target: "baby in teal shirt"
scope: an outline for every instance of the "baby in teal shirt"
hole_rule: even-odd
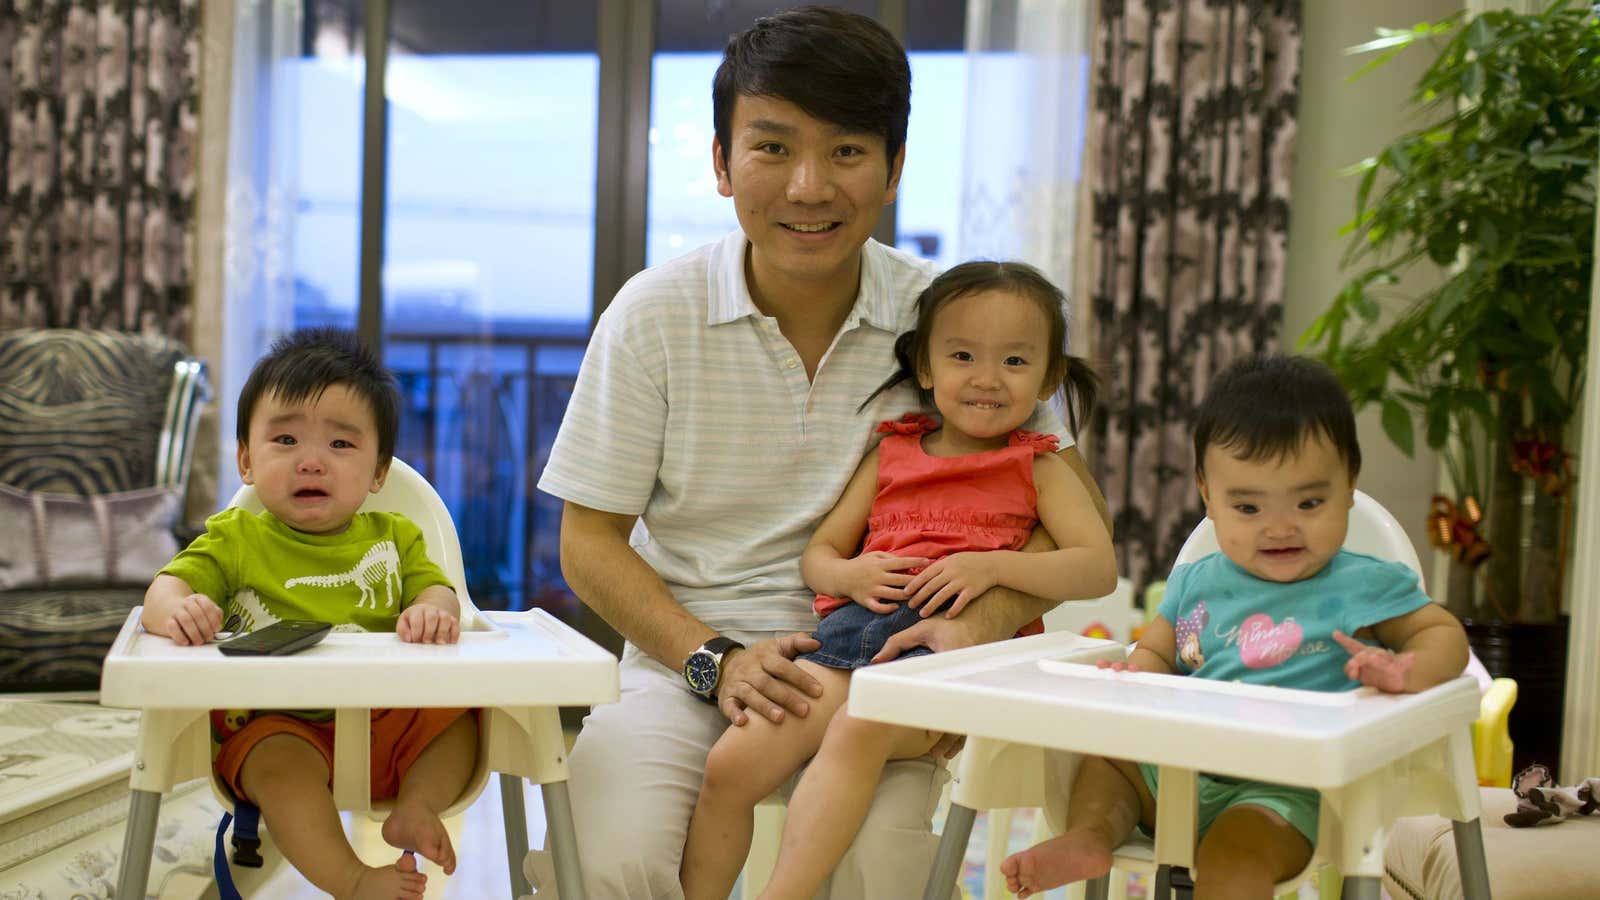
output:
[[[1334,692],[1368,686],[1395,693],[1420,691],[1462,674],[1468,658],[1466,636],[1458,620],[1423,594],[1416,574],[1403,565],[1343,550],[1361,459],[1349,398],[1328,369],[1298,357],[1267,356],[1242,359],[1215,378],[1198,412],[1194,438],[1196,482],[1221,550],[1174,570],[1158,613],[1129,657],[1108,667]],[[1316,791],[1201,775],[1195,894],[1196,898],[1271,898],[1275,884],[1305,869],[1316,837],[1319,800]],[[1061,884],[1100,877],[1110,870],[1113,852],[1137,827],[1154,828],[1156,768],[1091,756],[1082,761],[1070,798],[1066,834],[1009,857],[1001,864],[1010,890],[1022,898]]]
[[[183,644],[204,644],[222,627],[224,606],[239,615],[247,631],[280,619],[313,619],[356,630],[393,631],[406,642],[453,643],[459,639],[460,604],[444,573],[428,559],[420,529],[400,515],[358,512],[365,498],[381,489],[391,463],[398,422],[398,397],[392,374],[349,332],[316,328],[278,340],[249,375],[239,400],[237,461],[242,481],[254,487],[264,512],[229,509],[209,519],[206,532],[162,570],[147,591],[141,620],[145,630]],[[212,711],[212,725],[218,741],[215,770],[236,796],[255,803],[283,856],[313,884],[337,898],[421,898],[426,880],[408,852],[386,867],[363,865],[347,841],[330,789],[334,726],[327,712]],[[388,843],[435,860],[448,875],[455,869],[455,853],[439,814],[462,794],[476,761],[478,731],[475,717],[460,709],[372,710],[372,799],[395,799],[381,832]]]

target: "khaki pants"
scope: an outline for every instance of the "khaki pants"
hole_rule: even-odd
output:
[[[597,707],[587,718],[569,760],[571,793],[578,844],[588,895],[606,900],[675,900],[682,897],[678,875],[688,824],[698,793],[708,750],[729,724],[721,712],[687,692],[681,676],[629,645],[621,663],[621,695],[619,703]],[[861,832],[818,898],[841,900],[920,896],[938,845],[929,823],[948,773],[930,757],[889,763]],[[747,645],[775,635],[767,632],[729,634]]]

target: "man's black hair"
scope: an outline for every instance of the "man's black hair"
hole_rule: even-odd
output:
[[[904,144],[910,108],[911,74],[904,47],[881,25],[868,17],[832,7],[806,6],[758,19],[750,28],[730,38],[713,80],[714,126],[725,166],[729,161],[733,109],[739,95],[771,97],[792,103],[810,116],[852,131],[882,136],[891,172],[895,156]]]
[[[1234,362],[1214,379],[1198,410],[1194,436],[1196,474],[1203,474],[1204,455],[1214,445],[1241,459],[1252,461],[1281,460],[1297,452],[1306,440],[1316,434],[1324,435],[1346,464],[1352,480],[1360,473],[1361,457],[1353,411],[1347,393],[1329,368],[1320,362],[1303,357],[1279,355],[1255,355]]]
[[[368,404],[376,422],[379,465],[387,465],[392,459],[397,432],[399,399],[394,376],[379,362],[377,357],[352,331],[325,327],[297,331],[278,339],[253,368],[241,392],[238,403],[236,430],[238,442],[247,444],[252,413],[261,398],[269,394],[290,405],[316,401],[329,386],[342,384]]]

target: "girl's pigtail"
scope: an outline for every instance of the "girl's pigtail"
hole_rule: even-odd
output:
[[[1075,439],[1079,433],[1079,422],[1087,422],[1093,411],[1100,385],[1100,379],[1085,359],[1067,354],[1064,358],[1064,372],[1063,383],[1066,390],[1065,403],[1069,427]]]
[[[914,350],[918,333],[913,329],[898,336],[893,347],[895,357],[899,365],[897,371],[867,397],[858,408],[858,413],[864,410],[873,400],[886,391],[915,376]]]

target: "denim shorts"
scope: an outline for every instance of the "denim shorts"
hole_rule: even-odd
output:
[[[798,657],[829,668],[852,670],[867,666],[892,635],[911,627],[921,620],[918,610],[902,604],[894,612],[879,614],[851,601],[823,618],[813,636],[822,645],[819,649]],[[928,648],[919,646],[904,651],[896,658],[903,659],[932,653]]]

